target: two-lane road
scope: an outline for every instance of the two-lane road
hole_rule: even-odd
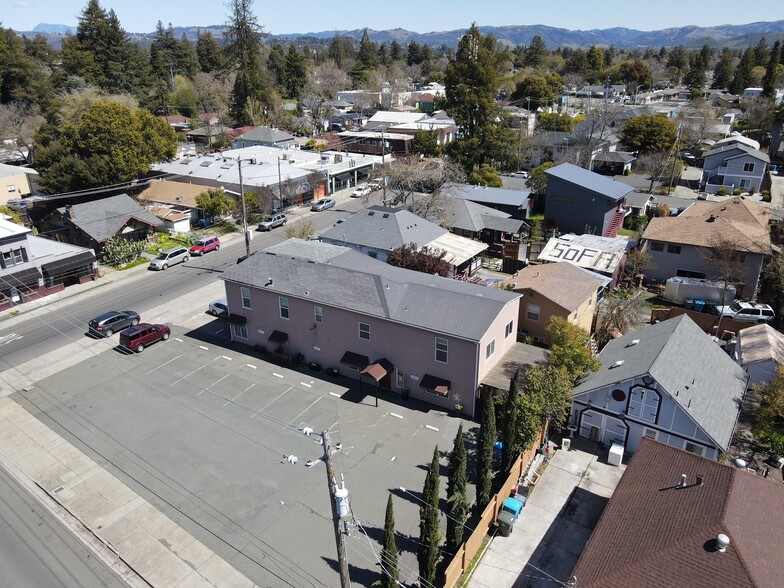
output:
[[[244,254],[244,241],[239,239],[203,256],[190,258],[187,263],[174,266],[164,271],[148,271],[144,276],[129,278],[122,288],[96,288],[65,303],[56,310],[51,306],[25,320],[15,321],[13,326],[5,327],[0,320],[0,371],[29,361],[85,336],[87,322],[96,315],[109,310],[133,310],[140,313],[143,321],[145,312],[191,291],[214,282],[222,272],[236,264],[237,258]],[[337,207],[324,212],[306,214],[305,219],[313,224],[317,231],[330,227],[339,218],[351,214],[362,207],[362,201],[358,199],[339,203]],[[285,229],[279,228],[269,232],[256,232],[251,243],[254,252],[286,239]],[[205,309],[210,300],[205,300]]]
[[[14,480],[4,468],[0,465],[0,588],[45,588],[65,587],[70,588],[127,588],[127,584],[99,559],[32,495]]]

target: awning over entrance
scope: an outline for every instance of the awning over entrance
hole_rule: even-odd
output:
[[[448,396],[451,385],[451,381],[446,380],[426,373],[420,382],[420,387],[427,390],[443,396]]]
[[[340,363],[348,366],[355,369],[360,370],[364,370],[369,364],[369,357],[348,351],[344,353],[344,354],[340,361]]]
[[[372,377],[377,382],[378,382],[394,369],[393,364],[384,358],[382,358],[367,366],[364,370],[361,371],[360,375],[366,375]]]
[[[239,325],[244,325],[247,323],[247,319],[245,316],[234,314],[230,314],[225,317],[228,322],[232,324]]]
[[[12,273],[3,275],[0,275],[0,288],[4,289],[14,287],[21,287],[35,283],[36,285],[41,277],[41,273],[37,267],[32,267]]]
[[[49,277],[59,274],[72,271],[86,266],[90,266],[95,260],[95,256],[92,251],[85,251],[72,256],[67,257],[43,264],[41,268],[44,274]]]
[[[268,337],[268,341],[272,343],[282,345],[288,343],[288,337],[287,333],[278,330],[274,330],[270,336]]]

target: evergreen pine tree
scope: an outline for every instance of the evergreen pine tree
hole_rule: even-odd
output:
[[[518,403],[520,371],[518,368],[510,381],[510,386],[508,391],[504,408],[503,421],[503,438],[502,471],[509,471],[520,452],[518,429]]]
[[[447,530],[447,550],[454,553],[462,543],[464,524],[468,514],[469,506],[467,495],[467,456],[464,443],[463,428],[461,423],[454,440],[454,445],[449,460],[449,474],[447,490],[448,509]]]
[[[781,41],[776,40],[770,52],[769,60],[767,65],[766,72],[762,78],[763,96],[773,98],[775,91],[775,85],[778,66],[782,60],[781,45]]]
[[[755,54],[754,48],[750,47],[745,50],[737,67],[729,89],[732,94],[742,94],[745,88],[750,86],[752,82],[752,71],[754,66]]]
[[[496,425],[494,401],[491,396],[486,402],[484,409],[480,428],[477,452],[478,453],[476,491],[477,495],[476,508],[481,511],[488,503],[491,496],[493,476],[493,452],[496,439]]]
[[[431,585],[435,582],[436,568],[439,559],[440,529],[439,491],[440,483],[440,468],[438,446],[434,450],[433,457],[425,480],[422,497],[423,503],[420,507],[420,545],[418,555],[419,575],[422,582]]]
[[[381,553],[382,573],[381,588],[397,588],[399,579],[398,560],[398,553],[395,536],[395,526],[392,495],[389,493],[386,511],[384,533],[384,545]]]

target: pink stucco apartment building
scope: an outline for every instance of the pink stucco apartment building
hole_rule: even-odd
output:
[[[230,315],[232,340],[252,346],[264,346],[282,359],[298,356],[325,369],[337,369],[343,375],[377,384],[381,387],[449,409],[460,403],[466,416],[474,416],[481,383],[515,346],[520,294],[398,268],[343,246],[291,239],[253,255],[223,274]]]

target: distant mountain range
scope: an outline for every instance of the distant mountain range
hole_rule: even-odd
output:
[[[757,22],[740,25],[725,25],[710,27],[686,26],[653,31],[643,31],[619,27],[606,29],[583,30],[572,30],[541,25],[519,25],[498,27],[486,26],[479,27],[483,34],[492,34],[505,46],[528,45],[537,34],[544,40],[548,48],[569,47],[612,46],[629,49],[642,49],[681,45],[694,49],[705,44],[720,48],[725,47],[740,48],[755,44],[765,35],[770,46],[777,38],[784,38],[784,20],[767,22]],[[412,41],[437,47],[444,46],[455,48],[464,29],[438,32],[418,33],[399,28],[380,31],[368,29],[368,34],[373,41],[389,43],[395,40],[404,45]],[[269,40],[313,44],[324,44],[337,34],[359,41],[365,29],[355,30],[327,31],[279,35],[269,35]],[[59,37],[76,29],[67,25],[39,24],[29,33],[39,33],[51,38],[52,44],[59,45]],[[224,28],[222,24],[205,27],[174,27],[173,31],[178,38],[184,33],[189,38],[195,40],[198,30],[211,30],[215,36],[220,37]],[[131,38],[143,44],[149,44],[155,33],[128,33]]]

